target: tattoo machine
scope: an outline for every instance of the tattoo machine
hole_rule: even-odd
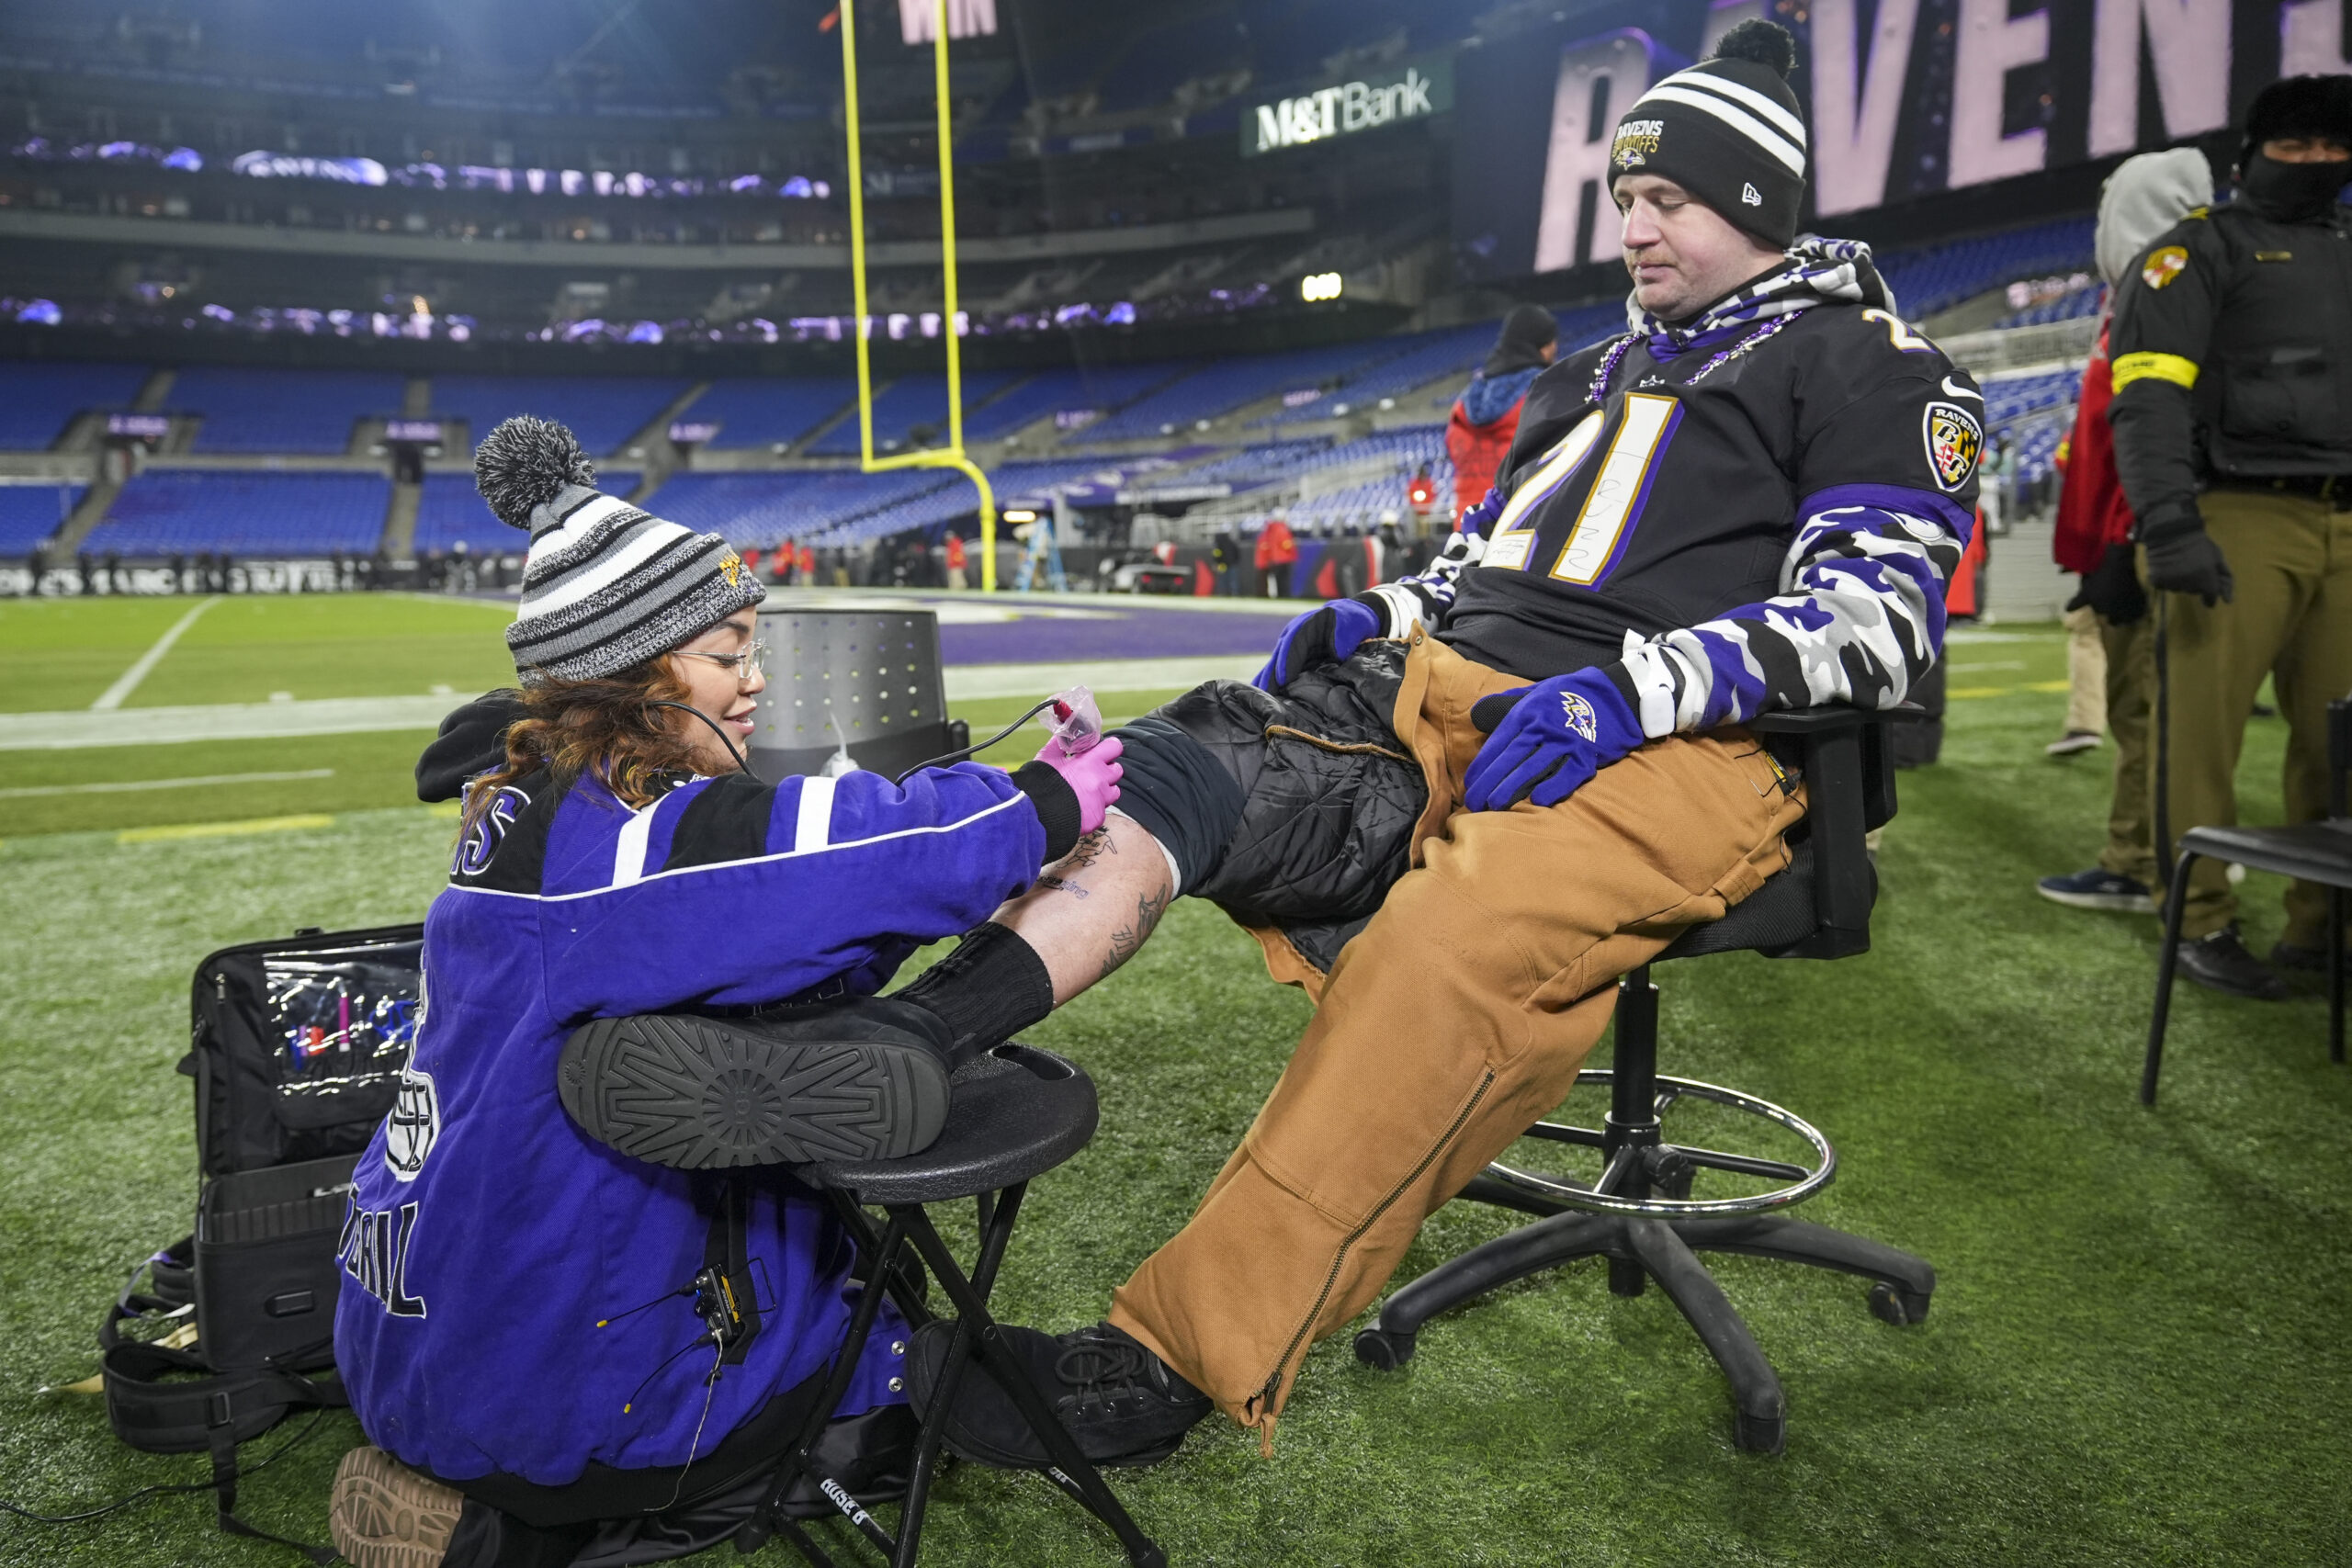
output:
[[[1049,744],[1058,743],[1065,757],[1076,757],[1092,749],[1102,738],[1102,722],[1097,700],[1087,686],[1080,684],[1057,694],[1051,700],[1050,711],[1055,721]]]

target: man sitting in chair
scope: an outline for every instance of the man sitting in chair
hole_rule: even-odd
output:
[[[1747,897],[1790,861],[1783,837],[1804,815],[1804,784],[1740,725],[1768,709],[1895,705],[1940,651],[1944,585],[1972,524],[1984,400],[1969,378],[1894,315],[1862,245],[1794,238],[1806,161],[1785,31],[1754,21],[1732,29],[1716,56],[1653,85],[1617,127],[1611,162],[1633,294],[1626,333],[1559,362],[1536,380],[1498,489],[1467,513],[1430,572],[1311,611],[1286,629],[1256,683],[1210,682],[1123,729],[1124,796],[1101,830],[899,996],[942,1013],[965,1051],[1027,1025],[1121,965],[1179,893],[1214,899],[1261,937],[1272,972],[1316,995],[1318,1010],[1265,1107],[1187,1224],[1115,1292],[1107,1322],[1057,1337],[1012,1328],[1008,1340],[1091,1458],[1132,1465],[1165,1457],[1214,1404],[1270,1441],[1306,1349],[1374,1299],[1424,1220],[1564,1097],[1611,1014],[1615,979]],[[947,1435],[969,1459],[1034,1466],[1046,1457],[992,1379],[964,1378]],[[952,1324],[919,1335],[909,1370],[919,1406],[933,1386]]]
[[[1124,729],[1125,796],[1102,830],[904,995],[942,1004],[1027,991],[1039,1016],[1122,964],[1178,893],[1214,898],[1261,938],[1272,971],[1317,997],[1317,1012],[1260,1115],[1185,1226],[1115,1292],[1107,1323],[1058,1337],[1012,1329],[1011,1342],[1091,1458],[1138,1464],[1166,1456],[1213,1404],[1270,1440],[1306,1349],[1375,1298],[1424,1220],[1564,1097],[1612,1011],[1615,979],[1747,897],[1789,861],[1782,837],[1804,813],[1804,784],[1739,725],[1767,709],[1895,705],[1940,651],[1944,582],[1969,538],[1984,404],[1973,381],[1895,315],[1861,245],[1794,238],[1806,159],[1783,30],[1753,21],[1731,31],[1715,57],[1653,85],[1616,127],[1611,168],[1633,293],[1627,333],[1559,362],[1536,381],[1497,491],[1467,513],[1430,572],[1317,609],[1290,626],[1254,686],[1213,682]],[[1006,1464],[1044,1461],[1008,1399],[985,1377],[964,1379],[947,1432],[967,1457]],[[933,1325],[910,1360],[919,1406],[946,1347]]]

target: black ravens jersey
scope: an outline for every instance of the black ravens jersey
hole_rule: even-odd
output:
[[[1645,642],[1798,591],[1809,519],[1858,507],[1948,529],[1962,541],[1973,520],[1984,407],[1979,389],[1930,342],[1886,310],[1825,301],[1795,312],[1713,327],[1689,347],[1662,333],[1623,337],[1571,356],[1535,381],[1498,489],[1508,500],[1475,564],[1462,572],[1441,635],[1465,654],[1532,680],[1621,659],[1631,637]]]

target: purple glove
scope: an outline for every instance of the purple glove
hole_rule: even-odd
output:
[[[1472,810],[1506,809],[1524,799],[1547,807],[1566,800],[1600,770],[1631,753],[1647,739],[1634,710],[1606,673],[1590,668],[1483,699],[1473,707],[1473,722],[1490,731],[1465,775],[1465,806]]]
[[[1279,637],[1269,661],[1250,682],[1258,690],[1277,693],[1303,670],[1320,660],[1345,660],[1366,639],[1379,635],[1383,619],[1374,608],[1351,599],[1334,600],[1293,620]]]
[[[1118,799],[1123,769],[1118,761],[1123,752],[1123,742],[1114,737],[1107,737],[1091,748],[1074,756],[1064,755],[1059,740],[1049,740],[1034,760],[1055,770],[1078,797],[1080,837],[1102,827],[1107,808]]]

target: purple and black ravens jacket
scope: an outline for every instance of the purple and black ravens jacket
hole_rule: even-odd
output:
[[[1629,333],[1563,360],[1535,380],[1496,498],[1469,513],[1430,570],[1357,596],[1380,610],[1390,637],[1423,624],[1467,656],[1533,681],[1596,666],[1618,683],[1651,739],[1737,723],[1765,711],[1841,702],[1871,708],[1896,705],[1940,653],[1945,585],[1973,532],[1985,404],[1973,378],[1889,310],[1864,248],[1849,242],[1804,241],[1787,265],[1677,328],[1642,317]]]
[[[544,773],[503,790],[458,848],[450,881],[425,919],[424,1016],[399,1105],[361,1156],[342,1253],[346,1275],[336,1316],[337,1358],[366,1434],[398,1458],[452,1481],[501,1472],[543,1485],[571,1483],[592,1460],[620,1469],[680,1465],[824,1366],[847,1325],[851,1248],[820,1200],[776,1173],[757,1177],[748,1241],[763,1322],[743,1361],[706,1390],[713,1351],[679,1352],[704,1333],[681,1290],[702,1266],[710,1229],[709,1176],[646,1165],[589,1140],[558,1103],[557,1055],[571,1030],[593,1017],[786,1000],[824,987],[871,995],[920,944],[972,928],[1036,877],[1048,843],[1035,807],[1002,771],[968,763],[921,772],[900,786],[872,772],[763,785],[742,774],[691,781],[634,811],[593,780],[560,788]],[[887,1309],[842,1415],[888,1403],[903,1327]]]

